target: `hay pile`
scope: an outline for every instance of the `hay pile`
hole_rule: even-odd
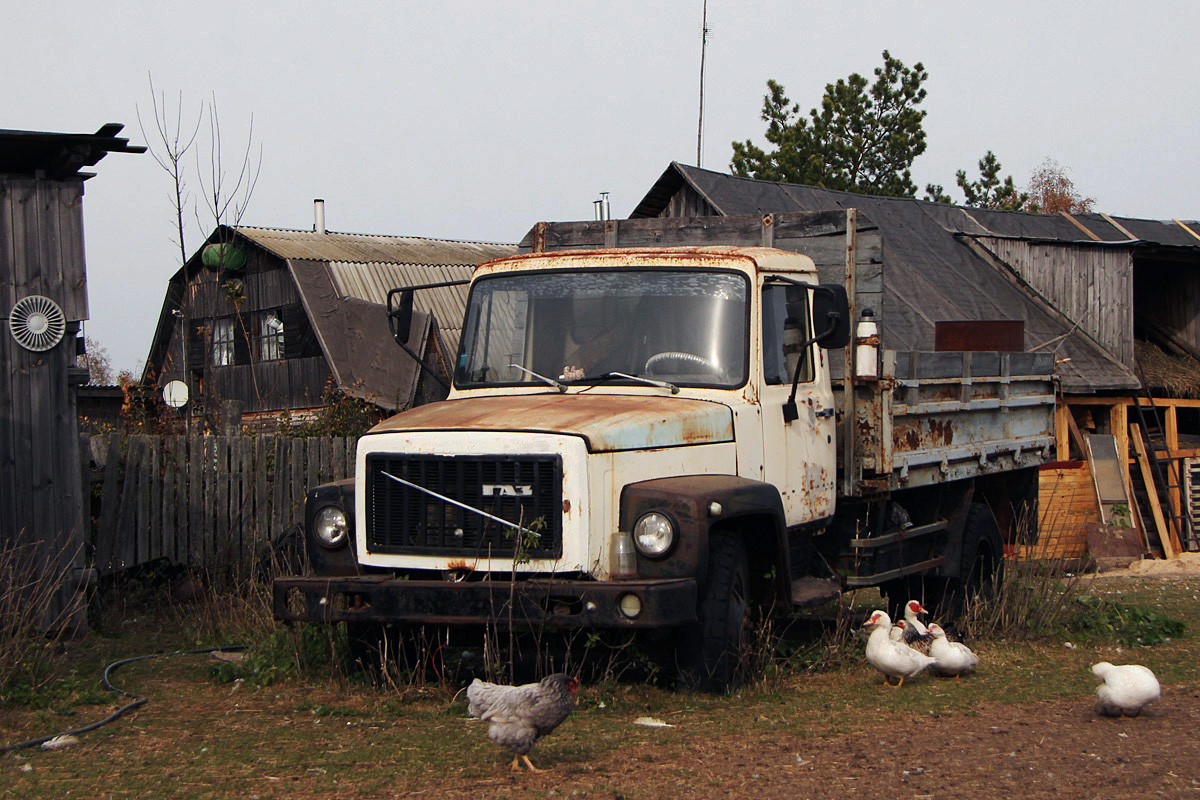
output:
[[[1154,344],[1143,340],[1135,340],[1135,355],[1144,375],[1144,379],[1154,393],[1166,396],[1184,398],[1200,398],[1200,361],[1185,355],[1168,354]]]

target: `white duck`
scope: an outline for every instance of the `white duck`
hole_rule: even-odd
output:
[[[1093,674],[1103,682],[1097,689],[1096,713],[1107,716],[1125,716],[1136,717],[1145,706],[1161,696],[1161,686],[1151,670],[1141,665],[1114,665],[1108,662],[1100,662],[1091,667]]]
[[[904,620],[897,620],[892,626],[889,632],[889,640],[896,642],[903,642],[906,630],[906,624]]]
[[[918,614],[929,614],[918,600],[910,600],[905,604],[904,617],[906,624],[905,641],[910,643],[915,640],[928,640],[929,634],[928,628],[918,618]]]
[[[890,640],[889,636],[892,625],[890,617],[884,612],[876,610],[862,627],[870,629],[866,650],[866,659],[870,665],[884,674],[885,678],[884,683],[890,685],[890,677],[896,677],[900,681],[894,686],[899,689],[906,677],[914,677],[934,663],[934,659],[900,642]]]
[[[927,627],[932,639],[930,646],[929,655],[935,659],[932,669],[943,675],[952,675],[956,678],[974,668],[979,662],[978,656],[965,645],[960,642],[952,642],[948,640],[944,629],[936,623],[932,623]]]

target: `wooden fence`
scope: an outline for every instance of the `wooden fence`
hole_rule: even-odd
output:
[[[180,566],[235,570],[241,575],[268,551],[270,540],[293,523],[302,523],[305,491],[320,484],[353,475],[356,438],[221,437],[129,436],[83,437],[81,449],[87,483],[84,517],[94,549],[94,565],[101,575],[162,559]]]

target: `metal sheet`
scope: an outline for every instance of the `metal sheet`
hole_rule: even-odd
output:
[[[585,437],[592,452],[659,448],[733,441],[733,418],[731,410],[722,404],[698,400],[644,396],[557,394],[550,395],[524,394],[513,396],[476,397],[441,402],[415,408],[381,423],[372,432],[427,430],[471,430],[567,433]]]

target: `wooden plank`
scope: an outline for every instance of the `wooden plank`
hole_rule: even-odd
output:
[[[1199,234],[1187,225],[1181,221],[1173,218],[1172,221],[1188,233],[1200,241],[1200,234]]]
[[[201,500],[201,564],[207,568],[213,567],[216,543],[214,536],[216,511],[215,494],[216,472],[215,468],[216,454],[216,436],[208,435],[201,440],[202,489]]]
[[[155,560],[163,557],[162,539],[163,519],[162,499],[164,494],[162,468],[162,436],[152,435],[149,439],[149,454],[150,458],[149,473],[149,538],[147,552],[149,559]]]
[[[1173,532],[1178,542],[1186,538],[1181,527],[1181,521],[1184,510],[1182,504],[1182,474],[1178,460],[1171,459],[1167,461],[1168,479],[1168,497],[1172,513],[1172,522]],[[1164,410],[1163,424],[1164,428],[1164,440],[1168,450],[1179,448],[1178,424],[1177,406],[1167,406]]]
[[[127,454],[121,490],[121,496],[115,530],[113,557],[113,569],[126,569],[136,564],[136,533],[135,529],[138,492],[138,471],[144,448],[140,437],[131,437],[127,447]]]
[[[303,488],[306,478],[304,466],[305,456],[305,442],[301,440],[292,441],[288,486],[289,493],[285,527],[302,518]]]
[[[139,436],[142,452],[137,479],[137,510],[135,526],[136,536],[136,564],[148,563],[151,559],[150,550],[150,541],[151,523],[150,516],[151,504],[150,500],[151,488],[151,441],[149,436]]]
[[[1101,241],[1100,237],[1093,233],[1080,222],[1067,212],[1059,212],[1059,213],[1093,241]]]
[[[346,437],[340,437],[332,440],[331,447],[331,481],[341,480],[345,476],[346,452]]]
[[[321,463],[321,450],[320,445],[322,437],[310,437],[305,442],[305,479],[300,488],[300,502],[302,503],[308,488],[314,487],[320,483]]]
[[[173,447],[174,460],[176,468],[175,491],[175,529],[171,540],[172,556],[176,564],[184,565],[188,564],[189,507],[188,482],[187,478],[189,470],[188,459],[188,450],[189,436],[180,436],[174,438]]]
[[[225,562],[231,553],[230,544],[230,500],[232,476],[230,461],[230,437],[217,435],[214,439],[214,464],[213,477],[215,484],[215,495],[216,503],[214,508],[212,565],[217,566]]]
[[[1165,555],[1169,559],[1175,558],[1179,551],[1172,540],[1164,518],[1155,482],[1145,449],[1140,427],[1137,423],[1130,423],[1130,435],[1137,455],[1137,459],[1142,478],[1146,488],[1146,492],[1151,508],[1157,534]]]
[[[271,527],[269,535],[273,536],[279,533],[287,526],[289,514],[286,510],[290,502],[290,493],[287,488],[290,478],[290,451],[291,440],[283,436],[278,436],[275,440],[275,449],[272,476],[272,504]]]
[[[204,566],[204,513],[203,508],[205,463],[204,454],[205,449],[204,438],[196,436],[189,440],[187,484],[188,502],[188,532],[186,565],[193,567]]]
[[[332,481],[332,453],[334,441],[332,437],[320,437],[319,442],[319,468],[317,478],[317,484],[310,484],[309,489],[313,488],[317,485]]]
[[[271,452],[271,448],[268,444],[268,439],[264,436],[255,436],[253,440],[254,464],[254,493],[253,530],[257,540],[261,541],[265,538],[269,539],[270,525],[270,494],[271,484],[267,477],[267,454]]]
[[[174,444],[177,437],[162,437],[161,445],[162,449],[161,457],[163,474],[160,486],[160,526],[158,545],[159,555],[172,564],[176,563],[173,537],[177,529],[175,517],[176,481],[176,466]]]

